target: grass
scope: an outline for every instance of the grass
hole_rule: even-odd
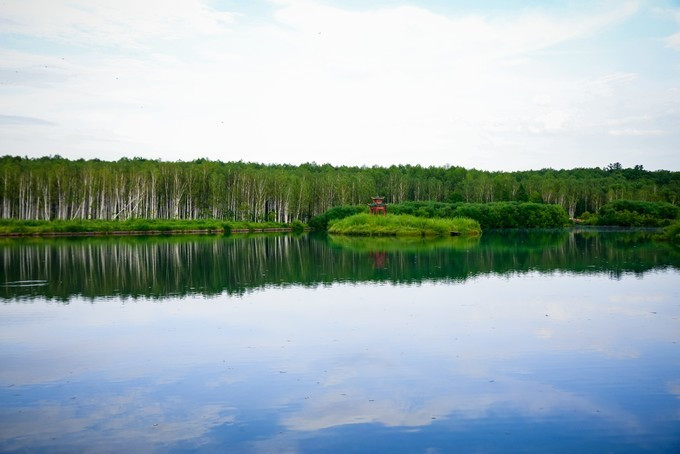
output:
[[[0,235],[17,234],[31,235],[36,234],[61,233],[98,232],[104,233],[117,232],[137,232],[154,231],[159,232],[205,230],[211,230],[227,234],[236,229],[245,229],[251,231],[257,229],[284,228],[292,228],[297,231],[300,227],[299,223],[288,224],[272,222],[233,222],[211,219],[185,220],[150,219],[131,219],[123,221],[109,220],[53,220],[55,221],[0,219]]]
[[[374,215],[361,213],[331,222],[328,232],[332,234],[367,236],[451,236],[453,232],[467,236],[481,235],[481,228],[477,221],[467,218],[425,218],[408,215]]]

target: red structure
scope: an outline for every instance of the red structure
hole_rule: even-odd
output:
[[[380,196],[372,197],[373,203],[369,204],[370,214],[387,214],[387,206],[384,202],[384,197]]]
[[[387,253],[384,251],[375,251],[368,254],[373,260],[373,269],[381,269],[386,268]]]

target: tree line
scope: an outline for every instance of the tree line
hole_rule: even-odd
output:
[[[680,172],[664,170],[648,171],[639,166],[624,168],[617,163],[601,168],[582,168],[567,170],[542,169],[534,171],[494,172],[456,167],[427,167],[407,165],[360,167],[321,165],[313,163],[295,165],[224,162],[201,159],[188,162],[168,162],[135,158],[124,158],[113,162],[97,160],[70,160],[59,157],[28,158],[0,156],[0,217],[7,219],[29,219],[48,220],[89,219],[122,220],[137,218],[156,219],[218,219],[234,221],[272,221],[279,222],[306,221],[334,206],[365,204],[375,195],[383,195],[389,204],[416,201],[483,203],[505,201],[559,204],[573,217],[587,211],[593,213],[611,201],[625,199],[680,204]]]

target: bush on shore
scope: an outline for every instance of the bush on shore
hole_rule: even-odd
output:
[[[495,228],[550,228],[563,227],[569,224],[568,214],[561,206],[526,202],[459,203],[429,202],[405,202],[397,204],[388,204],[388,213],[398,215],[410,215],[423,218],[447,218],[466,217],[478,221],[482,229]],[[310,221],[310,227],[316,230],[326,230],[330,221],[343,218],[359,212],[368,212],[366,205],[335,207]]]
[[[626,200],[618,200],[606,204],[601,207],[596,216],[592,216],[588,219],[588,223],[597,225],[616,226],[645,227],[662,227],[670,225],[675,221],[680,219],[680,208],[669,203],[661,202],[649,202]]]

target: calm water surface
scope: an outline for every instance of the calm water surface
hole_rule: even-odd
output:
[[[196,237],[0,241],[0,451],[117,451],[121,450],[247,452],[576,452],[680,452],[680,249],[651,241],[645,233],[576,231],[486,233],[481,239],[397,242],[304,236]]]

